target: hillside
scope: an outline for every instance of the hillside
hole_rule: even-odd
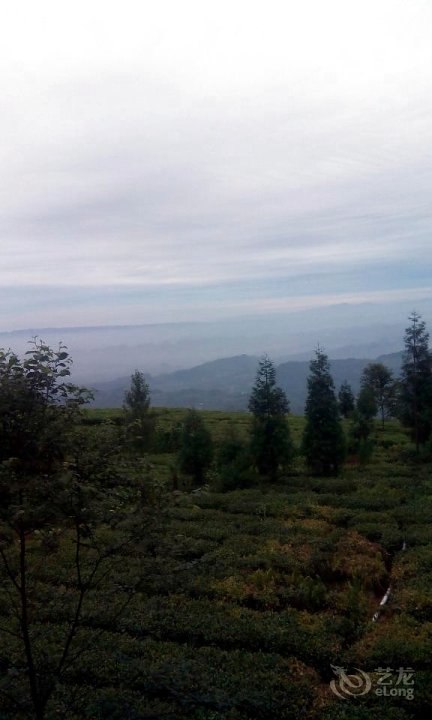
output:
[[[376,427],[374,456],[367,469],[347,465],[339,478],[311,477],[301,461],[274,486],[262,479],[248,488],[221,492],[216,474],[207,487],[191,490],[190,479],[181,476],[178,489],[168,493],[162,523],[127,546],[121,541],[95,590],[86,597],[83,619],[74,648],[79,661],[68,667],[66,681],[58,686],[47,720],[57,717],[62,702],[77,702],[78,710],[72,720],[268,720],[422,720],[430,715],[432,652],[431,648],[430,595],[431,576],[430,518],[432,510],[430,463],[410,465],[408,437],[397,422],[391,421],[383,429]],[[74,588],[73,547],[66,536],[42,564],[37,553],[29,553],[40,578],[38,602],[32,602],[32,620],[41,656],[57,654],[63,627],[70,621]],[[248,430],[251,415],[204,412],[202,416],[217,445],[234,426],[243,437]],[[355,697],[334,693],[335,667],[352,668],[355,682],[362,669],[370,678],[370,690]],[[170,487],[175,454],[156,453],[149,456],[157,486]],[[158,429],[171,431],[184,416],[184,410],[161,410],[157,414]],[[9,636],[0,649],[0,669],[18,655]],[[128,498],[132,478],[120,476],[112,489],[116,497]],[[304,418],[290,418],[293,441],[298,445],[304,426]],[[21,720],[7,704],[8,698],[0,697],[0,718]],[[9,608],[6,594],[0,612],[2,623],[13,622],[15,607]],[[115,524],[102,535],[114,543],[123,529]],[[84,426],[92,448],[101,427]],[[413,668],[414,682],[401,682],[400,668]],[[384,698],[380,692],[383,676],[393,692]],[[113,413],[88,411],[88,419],[100,419]],[[393,590],[385,606],[379,606],[390,583]]]
[[[211,410],[240,411],[247,409],[248,399],[257,369],[258,357],[244,354],[204,363],[188,369],[154,376],[145,375],[151,389],[152,405],[170,407],[188,407],[192,406]],[[278,382],[285,390],[291,403],[291,408],[294,413],[302,413],[304,408],[309,370],[309,361],[288,361],[277,365],[277,374]],[[125,393],[131,379],[127,376],[108,382],[92,384],[95,391],[94,407],[121,407]],[[372,361],[368,359],[347,358],[332,360],[331,365],[336,388],[346,379],[352,386],[354,391],[358,390],[361,374],[364,367]],[[397,373],[401,362],[401,353],[393,353],[388,355],[381,355],[375,360],[385,364]]]

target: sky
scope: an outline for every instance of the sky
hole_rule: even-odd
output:
[[[238,0],[74,2],[16,0],[3,6],[0,33],[0,249],[0,331],[39,327],[206,321],[325,308],[326,313],[339,304],[375,308],[420,309],[430,299],[432,284],[432,4],[427,0],[293,0],[259,2]]]

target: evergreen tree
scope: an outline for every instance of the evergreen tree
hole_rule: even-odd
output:
[[[401,422],[412,430],[412,436],[418,453],[419,446],[427,441],[430,435],[432,426],[432,356],[429,347],[429,334],[426,330],[425,322],[421,320],[421,316],[414,311],[409,318],[411,324],[406,328],[404,340],[405,345],[400,386],[399,405],[399,411]]]
[[[289,411],[289,403],[283,390],[276,386],[276,371],[271,360],[266,355],[259,363],[255,384],[250,397],[248,406],[253,415],[253,419],[251,431],[251,453],[254,463],[260,474],[267,475],[274,479],[280,466],[287,466],[293,458],[293,448],[290,437],[289,429],[286,419],[286,415]]]
[[[132,450],[138,453],[142,453],[149,450],[154,432],[155,418],[149,413],[150,401],[150,390],[148,385],[142,372],[136,370],[131,376],[131,383],[130,388],[125,394],[123,409],[124,409],[126,425],[126,440]]]
[[[192,409],[187,413],[183,427],[181,441],[181,446],[178,457],[179,467],[181,471],[191,476],[196,485],[201,485],[204,480],[206,471],[209,467],[213,459],[214,452],[212,439],[210,433],[207,429],[200,414],[196,410]]]
[[[339,407],[340,414],[345,418],[348,418],[354,410],[355,406],[355,399],[351,387],[347,381],[345,380],[340,387],[338,395]]]
[[[339,416],[339,410],[327,355],[318,347],[315,358],[310,362],[310,375],[308,379],[308,393],[305,410],[306,420],[306,425],[303,436],[302,447],[308,467],[313,473],[325,476],[338,473],[345,456],[345,440]]]
[[[361,383],[362,387],[369,387],[373,394],[376,405],[381,417],[382,425],[384,428],[385,418],[393,412],[394,404],[395,384],[392,371],[382,363],[370,363],[364,369],[362,374]]]
[[[140,418],[148,412],[150,404],[150,390],[148,385],[142,372],[136,370],[131,376],[131,385],[129,390],[125,394],[124,406],[134,419]]]
[[[364,385],[361,389],[358,397],[356,407],[352,415],[352,420],[349,433],[349,451],[353,453],[359,457],[361,464],[363,464],[369,460],[373,451],[373,442],[371,438],[374,426],[374,419],[377,413],[377,406],[373,389],[368,385]]]

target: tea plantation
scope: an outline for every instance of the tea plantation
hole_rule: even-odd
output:
[[[169,486],[175,455],[165,452],[150,455],[147,469],[161,490],[159,523],[134,548],[119,549],[102,583],[85,598],[81,625],[75,640],[73,660],[50,703],[46,717],[59,718],[72,708],[72,717],[93,719],[284,720],[405,720],[429,716],[432,699],[432,549],[430,525],[432,514],[431,461],[416,462],[406,435],[395,420],[377,429],[373,459],[367,466],[348,465],[338,478],[308,477],[300,458],[288,475],[272,486],[262,482],[250,488],[218,492],[218,473],[210,471],[206,486],[193,490],[181,476],[175,491]],[[57,551],[38,563],[39,587],[44,599],[31,622],[48,664],[70,616],[73,590],[68,572],[73,548],[65,537]],[[217,445],[230,426],[246,436],[251,416],[239,413],[203,412],[204,419]],[[334,692],[329,683],[337,678],[333,667],[344,668],[347,674],[366,673],[372,686],[363,694]],[[26,681],[18,672],[20,647],[12,635],[0,649],[0,668],[6,674],[16,673],[16,684]],[[169,438],[185,411],[156,409],[159,436]],[[92,411],[85,416],[89,434],[105,420],[115,421],[119,411]],[[0,719],[7,720],[22,715],[1,698]],[[303,428],[303,418],[290,418],[292,437],[297,444]],[[389,585],[392,591],[376,622],[371,621]],[[128,592],[139,580],[137,593]]]

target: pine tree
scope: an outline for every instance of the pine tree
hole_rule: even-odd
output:
[[[399,413],[402,424],[411,429],[417,452],[419,451],[419,446],[427,441],[431,433],[432,425],[432,356],[429,346],[429,334],[426,330],[425,323],[417,312],[413,312],[409,318],[411,324],[406,328],[404,340],[405,345],[400,386],[399,405]]]
[[[266,355],[259,363],[255,384],[250,397],[248,406],[253,415],[253,419],[251,431],[251,454],[256,467],[261,474],[269,476],[274,479],[280,466],[288,466],[293,456],[293,448],[285,415],[289,412],[289,403],[283,390],[276,386],[276,371],[271,360]]]
[[[132,450],[138,453],[143,453],[149,450],[154,433],[155,419],[149,412],[150,402],[150,390],[148,385],[142,372],[136,370],[131,376],[131,383],[130,388],[125,394],[123,409],[124,409],[126,425],[126,440]]]
[[[348,418],[354,410],[355,406],[355,399],[351,387],[347,381],[345,380],[340,387],[338,395],[339,407],[340,414],[345,418]]]
[[[303,436],[302,448],[309,469],[315,474],[327,476],[338,473],[345,457],[345,440],[339,416],[339,410],[327,355],[318,347],[315,358],[310,362],[310,375],[308,379],[308,393],[305,410],[306,418],[306,425]]]
[[[131,376],[131,385],[129,390],[125,394],[124,407],[132,415],[134,419],[138,419],[148,412],[150,404],[150,390],[148,385],[142,372],[136,370]]]

